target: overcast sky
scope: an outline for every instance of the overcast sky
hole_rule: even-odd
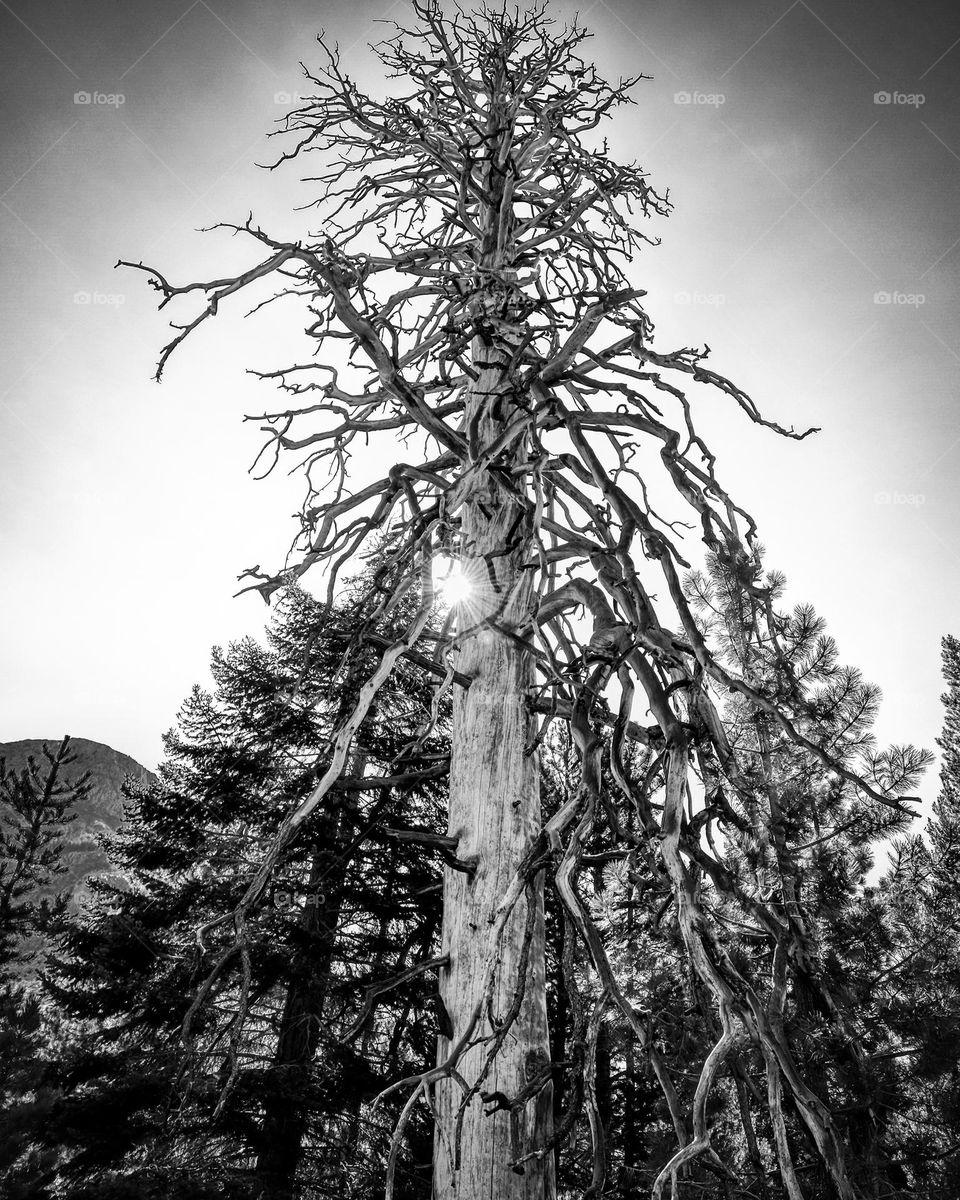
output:
[[[321,62],[313,37],[324,27],[363,86],[377,89],[378,67],[366,44],[387,32],[377,19],[406,17],[406,4],[139,0],[0,0],[3,116],[0,227],[4,276],[0,418],[3,587],[0,740],[75,735],[105,742],[152,767],[190,685],[206,680],[210,646],[262,628],[266,611],[258,597],[231,598],[244,567],[281,564],[301,490],[296,478],[253,482],[245,472],[259,445],[243,414],[268,408],[273,394],[244,370],[277,366],[299,343],[300,314],[291,308],[244,322],[239,304],[190,340],[157,386],[149,379],[168,326],[141,274],[112,270],[117,258],[146,260],[175,281],[215,276],[254,262],[255,249],[197,227],[253,216],[282,239],[304,226],[291,209],[311,196],[294,166],[272,174],[258,169],[280,146],[264,137],[301,85],[298,61]],[[634,269],[664,348],[709,342],[714,361],[779,422],[824,429],[800,444],[755,429],[717,397],[699,414],[726,485],[758,520],[769,563],[787,572],[791,599],[815,602],[847,660],[884,689],[880,739],[932,745],[940,726],[939,637],[960,630],[960,407],[960,10],[949,4],[859,3],[586,0],[579,13],[596,35],[590,50],[605,74],[652,74],[609,130],[617,155],[639,160],[676,207]]]

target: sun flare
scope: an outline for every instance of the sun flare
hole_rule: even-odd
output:
[[[443,601],[450,605],[455,605],[465,600],[473,593],[474,589],[472,582],[463,570],[460,564],[450,559],[442,559],[437,563],[436,589]]]

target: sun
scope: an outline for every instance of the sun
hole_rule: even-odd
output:
[[[474,591],[473,583],[463,570],[460,564],[453,560],[445,557],[440,557],[437,561],[436,589],[443,601],[452,606],[461,603],[472,595]]]

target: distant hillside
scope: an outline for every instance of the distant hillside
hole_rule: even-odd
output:
[[[135,760],[103,744],[80,738],[71,738],[70,749],[76,758],[63,773],[63,779],[72,780],[89,771],[92,788],[85,802],[76,806],[77,816],[70,826],[65,845],[65,859],[69,872],[57,880],[56,891],[70,891],[75,902],[84,895],[86,878],[112,874],[110,864],[97,843],[98,835],[117,829],[123,816],[121,786],[129,775],[138,781],[151,782],[156,777]],[[8,769],[18,770],[26,766],[28,757],[32,755],[44,771],[43,739],[0,743],[0,757],[5,758]],[[61,738],[44,739],[54,754]]]

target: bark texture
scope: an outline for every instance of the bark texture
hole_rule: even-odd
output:
[[[449,954],[449,967],[441,973],[440,990],[454,1037],[440,1037],[437,1060],[443,1063],[480,1004],[484,1005],[470,1046],[455,1067],[460,1078],[471,1091],[486,1068],[497,1026],[517,1012],[480,1085],[461,1112],[464,1088],[454,1077],[441,1080],[435,1090],[437,1126],[433,1193],[438,1200],[552,1200],[555,1194],[553,1154],[542,1152],[552,1131],[552,1090],[546,1074],[550,1060],[546,999],[542,881],[530,887],[516,906],[497,946],[498,963],[488,1004],[484,997],[484,969],[491,947],[491,920],[510,880],[540,831],[539,771],[536,753],[528,753],[534,731],[527,701],[532,681],[532,656],[509,635],[521,622],[530,599],[529,573],[524,574],[524,512],[488,471],[481,471],[465,505],[461,528],[463,565],[474,589],[460,607],[459,624],[465,634],[456,661],[457,670],[470,678],[469,689],[458,688],[454,703],[448,833],[458,839],[457,858],[477,863],[472,875],[448,869],[445,874],[443,952]],[[468,402],[467,417],[479,447],[489,443],[510,415],[508,372],[490,347],[475,346],[474,357],[483,367]],[[524,1102],[515,1103],[522,1090],[538,1078],[544,1085]]]

